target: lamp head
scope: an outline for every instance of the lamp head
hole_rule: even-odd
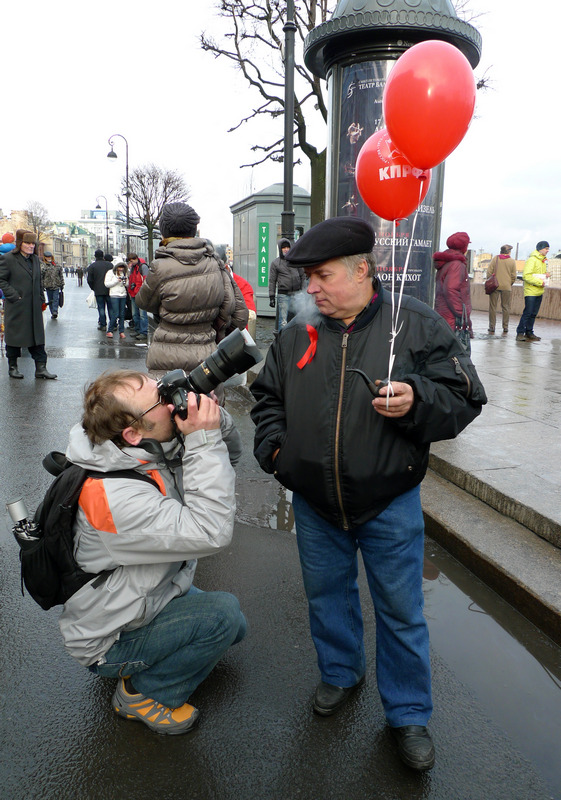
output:
[[[118,157],[113,148],[113,146],[111,146],[111,150],[107,155],[108,158],[116,159]]]

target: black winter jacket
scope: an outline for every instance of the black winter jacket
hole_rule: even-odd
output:
[[[282,254],[282,248],[291,245],[289,239],[281,239],[278,244],[279,252],[279,257],[271,262],[269,273],[269,295],[270,299],[274,299],[276,291],[280,294],[291,294],[300,291],[304,285],[305,277],[304,269],[298,268],[290,267]]]
[[[347,372],[347,367],[360,368],[373,380],[387,378],[391,321],[391,295],[384,290],[358,317],[349,333],[340,322],[318,314],[309,326],[301,314],[285,327],[271,346],[264,367],[250,388],[257,401],[251,414],[256,426],[254,453],[263,470],[273,474],[284,486],[301,494],[316,512],[336,526],[348,529],[361,524],[381,513],[393,499],[421,483],[427,468],[430,442],[454,437],[478,415],[487,398],[474,366],[444,320],[425,304],[410,297],[403,298],[399,322],[402,326],[395,341],[395,361],[391,379],[411,384],[416,399],[410,412],[400,419],[388,420],[374,411],[370,392],[359,374]],[[312,360],[300,369],[297,365],[310,346],[313,329],[318,330],[317,348]],[[276,448],[281,448],[273,466],[272,456]]]
[[[113,264],[103,259],[96,258],[96,260],[90,264],[87,270],[87,283],[94,292],[96,296],[100,296],[109,295],[110,291],[104,282],[106,273],[113,268]]]
[[[21,252],[14,250],[6,254],[0,255],[0,287],[5,295],[4,312],[5,341],[8,346],[19,347],[27,347],[45,344],[42,308],[44,294],[41,282],[41,268],[39,258],[34,253],[27,259]]]

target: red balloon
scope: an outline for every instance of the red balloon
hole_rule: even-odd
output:
[[[466,134],[474,112],[476,93],[476,84],[472,69],[467,59],[455,46],[443,41],[430,40],[414,45],[401,56],[393,67],[386,83],[383,98],[383,108],[385,121],[389,134],[397,147],[411,163],[422,169],[429,169],[441,163],[458,145]]]
[[[355,174],[357,184],[361,197],[370,209],[381,218],[391,221],[409,216],[417,207],[427,193],[430,185],[431,175],[430,171],[423,171],[413,167],[392,142],[386,129],[382,129],[368,138],[359,152]]]

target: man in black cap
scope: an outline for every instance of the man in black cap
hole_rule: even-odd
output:
[[[289,266],[303,268],[309,280],[307,291],[315,301],[317,312],[299,315],[283,329],[269,351],[265,364],[251,388],[257,402],[251,413],[256,426],[255,455],[261,466],[292,491],[299,552],[309,609],[311,632],[317,653],[321,677],[312,702],[315,712],[326,717],[338,711],[364,680],[366,671],[362,619],[357,582],[357,550],[361,551],[376,614],[376,676],[386,718],[397,741],[399,755],[408,766],[419,771],[432,768],[435,758],[434,747],[426,727],[432,711],[428,631],[423,614],[422,574],[424,533],[419,486],[427,468],[430,442],[454,437],[479,414],[487,398],[471,361],[445,321],[428,306],[408,296],[403,297],[399,319],[394,325],[392,299],[375,276],[374,233],[370,225],[358,218],[331,218],[311,228],[286,254]],[[393,352],[395,356],[389,387],[379,380],[387,378],[392,330],[396,331]]]
[[[538,242],[535,249],[525,263],[523,274],[524,290],[524,309],[517,327],[516,341],[536,342],[542,339],[534,333],[534,322],[541,306],[546,279],[550,277],[547,264],[547,255],[550,249],[547,241],[543,240]]]

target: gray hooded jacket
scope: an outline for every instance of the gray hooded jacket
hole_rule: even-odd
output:
[[[154,478],[161,490],[148,483],[124,478],[101,480],[88,479],[82,490],[75,526],[75,557],[80,567],[91,573],[113,570],[96,589],[90,581],[64,604],[59,624],[67,651],[85,667],[104,660],[104,655],[124,630],[132,630],[149,624],[171,600],[186,593],[191,587],[198,557],[211,555],[229,545],[232,536],[235,510],[235,478],[221,430],[197,431],[184,437],[184,453],[178,441],[163,443],[161,447],[147,445],[120,449],[110,441],[92,447],[81,425],[75,425],[71,432],[66,457],[86,469],[103,472],[133,468]],[[222,429],[232,428],[231,417],[222,411]]]

